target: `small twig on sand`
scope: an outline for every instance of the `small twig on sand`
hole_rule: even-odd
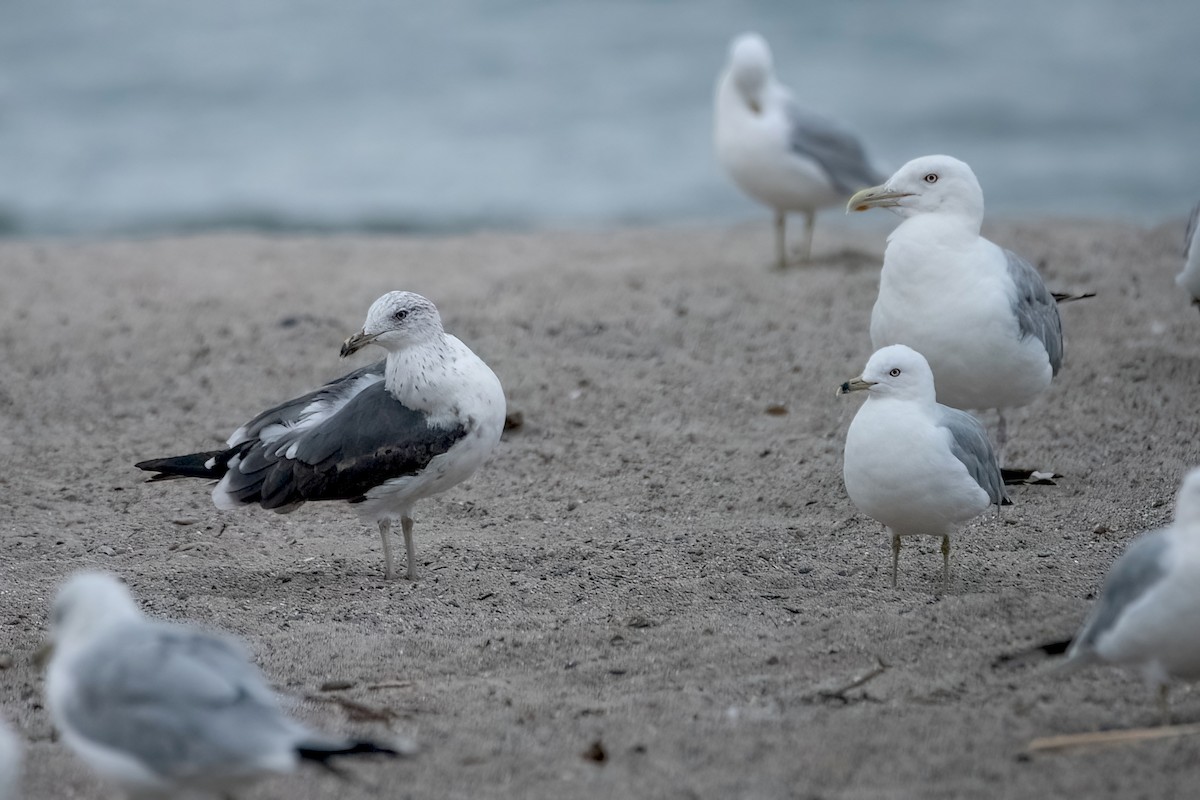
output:
[[[358,721],[374,721],[388,723],[400,716],[390,708],[377,708],[336,695],[329,695],[307,694],[306,698],[313,701],[334,704],[343,708],[351,720]]]
[[[1042,737],[1032,740],[1026,749],[1027,753],[1050,752],[1058,752],[1078,748],[1116,745],[1181,737],[1200,734],[1200,724],[1179,725],[1103,731]]]
[[[817,698],[825,700],[839,700],[846,704],[851,700],[845,695],[852,690],[860,687],[882,674],[888,669],[889,665],[877,656],[877,666],[844,686],[829,690],[821,690],[816,693]]]
[[[401,689],[414,687],[413,681],[392,681],[365,685],[367,686],[363,687],[368,690]]]

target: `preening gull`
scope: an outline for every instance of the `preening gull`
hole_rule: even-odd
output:
[[[1200,204],[1196,205],[1189,219],[1185,235],[1184,262],[1183,269],[1176,278],[1177,284],[1188,292],[1192,298],[1192,303],[1200,307]]]
[[[395,750],[371,742],[347,740],[316,733],[286,716],[263,675],[252,665],[242,645],[224,636],[144,617],[125,585],[107,573],[86,572],[73,575],[60,589],[53,605],[46,682],[46,704],[64,743],[91,767],[139,797],[172,797],[185,790],[221,791],[268,774],[291,772],[302,759],[325,765],[333,757],[373,753],[396,755]]]
[[[940,402],[961,409],[996,409],[999,415],[998,451],[1002,461],[1008,436],[1004,409],[1026,405],[1047,390],[1063,359],[1063,333],[1056,301],[1031,263],[979,235],[984,213],[983,192],[969,165],[947,155],[932,155],[909,161],[882,185],[860,191],[850,199],[848,209],[889,208],[905,219],[888,237],[878,295],[871,317],[870,332],[874,349],[902,342],[923,354],[932,369]]]
[[[18,735],[0,718],[0,800],[11,800],[18,796],[17,789],[20,781],[22,750],[22,742]]]
[[[728,63],[719,79],[715,98],[715,148],[719,162],[742,191],[775,211],[777,266],[786,267],[786,213],[803,212],[806,216],[802,261],[809,260],[816,210],[838,204],[858,189],[881,182],[883,176],[872,166],[859,139],[837,121],[797,105],[789,89],[777,81],[773,73],[772,54],[765,40],[754,32],[737,36],[730,46]]]
[[[152,480],[186,477],[217,479],[212,495],[216,507],[229,510],[254,503],[278,513],[288,513],[308,501],[339,500],[352,504],[362,518],[377,522],[383,545],[386,577],[394,577],[390,532],[392,520],[400,519],[406,550],[409,579],[417,579],[412,513],[414,502],[446,490],[472,475],[498,443],[505,419],[505,397],[499,381],[491,369],[457,338],[444,332],[435,304],[418,294],[396,291],[382,296],[371,306],[362,330],[346,340],[341,352],[344,357],[371,343],[387,350],[385,361],[354,371],[314,391],[263,412],[231,434],[225,449],[140,462],[138,468],[159,473]]]
[[[948,588],[950,537],[955,526],[979,515],[991,505],[1009,504],[998,464],[982,424],[968,413],[936,402],[934,377],[925,358],[910,347],[892,344],[871,355],[861,376],[841,384],[839,394],[865,390],[869,395],[848,428],[844,453],[844,479],[847,492],[857,508],[886,526],[892,537],[892,586],[896,586],[901,537],[915,535],[942,536],[943,587]]]
[[[1168,683],[1173,678],[1189,681],[1200,679],[1200,468],[1187,473],[1178,494],[1173,525],[1146,533],[1134,540],[1110,570],[1096,604],[1067,650],[1066,667],[1106,664],[1134,668],[1158,693],[1164,722],[1169,722]]]

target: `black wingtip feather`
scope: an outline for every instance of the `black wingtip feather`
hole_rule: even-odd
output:
[[[1036,649],[1047,655],[1062,655],[1067,651],[1074,640],[1071,637],[1066,639],[1050,642],[1039,645]]]
[[[196,478],[219,479],[227,472],[228,450],[217,450],[164,458],[147,460],[136,463],[135,467],[142,470],[159,473],[150,478],[150,482],[180,478]],[[208,466],[209,461],[213,462],[212,466]]]
[[[1074,294],[1062,292],[1051,292],[1056,303],[1060,304],[1079,300],[1092,298],[1096,296],[1095,291],[1085,291],[1085,292]]]
[[[994,667],[1006,665],[1017,665],[1035,659],[1039,659],[1044,656],[1055,657],[1065,655],[1073,641],[1072,637],[1044,643],[1016,652],[1003,654],[995,658],[993,662]]]
[[[346,756],[367,755],[376,754],[394,757],[401,755],[399,751],[370,741],[360,740],[341,746],[333,746],[314,744],[300,745],[295,749],[301,759],[312,761],[328,766],[327,762],[332,758]]]

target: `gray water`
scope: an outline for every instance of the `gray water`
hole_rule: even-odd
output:
[[[1144,222],[1182,216],[1200,196],[1200,3],[1190,0],[1132,3],[1125,0],[914,0],[910,2],[682,2],[544,3],[527,0],[195,0],[8,0],[0,11],[0,232],[19,235],[136,234],[213,229],[458,231],[476,228],[530,228],[734,219],[763,214],[719,173],[711,148],[711,93],[732,35],[758,29],[774,45],[778,73],[804,103],[840,117],[860,132],[880,165],[892,168],[917,155],[945,151],[975,167],[992,213],[1122,217]]]

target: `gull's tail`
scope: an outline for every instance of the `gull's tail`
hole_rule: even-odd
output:
[[[238,451],[234,449],[203,452],[173,457],[147,460],[134,464],[138,469],[158,473],[149,478],[150,482],[183,478],[198,478],[218,480],[227,472],[229,458]]]

